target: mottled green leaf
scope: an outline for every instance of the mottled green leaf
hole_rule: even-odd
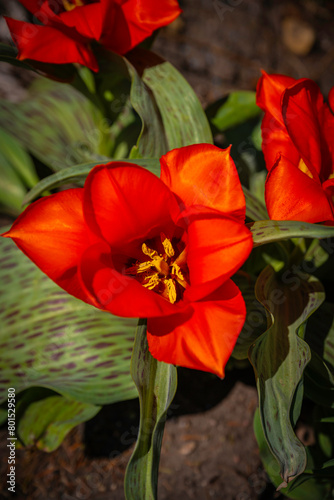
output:
[[[139,393],[140,409],[140,426],[136,446],[128,464],[125,480],[125,495],[127,500],[156,500],[157,494],[158,472],[161,446],[165,422],[168,409],[175,395],[177,383],[177,372],[174,366],[155,360],[149,352],[146,335],[146,323],[140,321],[137,331],[131,366],[131,372]]]
[[[26,186],[31,188],[39,181],[39,177],[37,175],[34,164],[31,158],[24,148],[21,147],[19,141],[0,127],[0,150],[3,156],[5,156],[8,161]]]
[[[140,77],[135,69],[130,62],[125,59],[131,78],[130,100],[133,107],[140,117],[142,122],[142,128],[137,141],[136,149],[139,153],[135,155],[132,151],[132,157],[137,156],[141,157],[144,156],[149,158],[160,157],[168,151],[168,148],[166,136],[159,110],[152,94],[145,83]]]
[[[24,197],[24,204],[29,203],[42,194],[46,190],[53,189],[68,182],[82,182],[87,176],[91,170],[97,163],[86,163],[86,164],[69,167],[42,180]],[[156,175],[160,176],[160,163],[158,159],[146,159],[120,159],[114,161],[123,161],[139,165],[145,168]],[[112,162],[114,160],[110,160],[106,161],[102,161],[98,162],[100,165]]]
[[[161,115],[166,135],[168,150],[193,144],[202,143],[213,143],[213,139],[208,121],[201,105],[196,95],[191,87],[181,74],[168,62],[161,60],[158,63],[148,66],[144,70],[142,79],[152,92],[154,96]]]
[[[79,424],[88,420],[95,416],[99,411],[101,407],[76,401],[60,396],[51,396],[30,404],[20,419],[17,430],[18,436],[25,446],[35,446],[43,451],[50,452],[56,449],[61,443],[70,430]]]
[[[0,402],[5,400],[8,386],[15,387],[17,392],[30,387],[40,386],[52,389],[67,397],[86,403],[100,405],[136,397],[136,391],[130,375],[130,362],[136,321],[132,319],[114,317],[108,313],[100,311],[70,296],[56,285],[46,276],[8,239],[0,238],[0,322],[1,326],[0,339]]]
[[[248,224],[248,226],[251,231],[253,236],[254,246],[260,245],[281,240],[300,237],[309,238],[328,238],[334,236],[334,227],[297,221],[284,221],[264,220]]]
[[[303,373],[305,368],[310,359],[310,350],[307,344],[299,335],[303,334],[306,320],[320,305],[324,298],[324,291],[319,281],[314,277],[302,275],[297,271],[293,273],[294,280],[286,279],[286,275],[276,273],[269,265],[259,276],[256,286],[256,296],[267,310],[271,325],[265,333],[256,340],[250,351],[250,360],[253,365],[255,372],[259,397],[260,416],[266,440],[271,451],[279,462],[281,475],[286,484],[304,471],[306,464],[306,453],[303,445],[297,438],[293,430],[292,421],[296,421],[300,410],[301,392],[296,399],[296,390],[302,391]],[[296,412],[295,404],[299,405]]]
[[[269,217],[266,208],[257,197],[253,194],[244,186],[242,186],[245,198],[246,204],[246,216],[251,219],[255,221],[266,221]]]
[[[99,110],[84,96],[70,85],[37,78],[33,83],[26,99],[19,103],[13,103],[6,101],[0,101],[0,126],[16,137],[24,147],[28,149],[31,153],[54,171],[58,171],[74,164],[105,159],[105,155],[108,150],[108,126],[105,122]]]
[[[0,150],[0,175],[1,179],[0,188],[0,203],[5,209],[14,215],[18,215],[20,212],[23,199],[26,193],[26,188],[10,162]]]
[[[237,285],[241,291],[246,305],[246,311],[247,311],[245,323],[238,337],[237,342],[232,353],[233,357],[239,360],[247,359],[249,353],[249,349],[256,339],[266,331],[267,327],[267,318],[265,310],[261,303],[256,298],[254,289],[256,280],[250,275],[244,276],[237,273],[233,278],[233,280]]]
[[[222,132],[229,128],[244,122],[251,118],[255,117],[261,113],[261,109],[256,104],[256,93],[251,91],[237,91],[235,92],[231,92],[227,98],[218,109],[215,115],[211,120],[217,129]]]
[[[303,473],[285,487],[280,489],[280,492],[288,498],[296,500],[313,500],[331,498],[327,496],[330,493],[331,487],[330,483],[325,483],[317,478],[309,474]],[[262,461],[265,469],[270,479],[276,488],[280,486],[281,482],[280,469],[278,464],[271,452],[266,440],[261,422],[260,413],[258,409],[257,409],[254,416],[254,432],[259,447],[260,455]]]

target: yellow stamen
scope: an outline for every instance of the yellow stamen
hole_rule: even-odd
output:
[[[171,274],[174,278],[182,287],[186,288],[187,286],[187,282],[186,282],[184,277],[179,266],[174,262],[171,267]]]
[[[167,295],[169,300],[172,304],[176,302],[177,296],[175,284],[173,279],[165,279],[164,282],[167,288]]]
[[[61,0],[63,1],[63,5],[66,11],[70,11],[80,6],[84,6],[84,4],[82,0],[72,0],[73,2],[73,3],[68,0]]]
[[[146,255],[153,259],[154,256],[158,255],[158,252],[156,250],[150,249],[144,242],[142,245],[142,252]]]
[[[164,248],[166,254],[169,258],[173,257],[175,252],[174,251],[171,241],[164,235],[163,234],[161,235],[162,239],[162,244]]]
[[[148,279],[148,281],[147,283],[143,283],[143,286],[149,289],[149,290],[153,290],[160,282],[160,279],[158,273],[155,273],[155,274],[144,279]]]
[[[126,274],[137,276],[138,280],[146,289],[153,290],[161,295],[173,304],[182,297],[182,292],[178,285],[179,284],[185,289],[188,285],[180,266],[186,266],[186,255],[184,251],[174,260],[175,251],[170,240],[161,232],[161,241],[164,251],[163,255],[143,243],[141,248],[144,255],[148,256],[150,260],[143,262],[137,261],[136,264],[130,266],[125,270]]]

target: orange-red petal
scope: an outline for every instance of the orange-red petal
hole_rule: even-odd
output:
[[[148,341],[151,354],[157,359],[164,362],[214,373],[223,378],[226,364],[232,352],[237,339],[245,320],[246,309],[241,293],[235,284],[230,280],[205,300],[191,304],[194,312],[187,317],[183,314],[162,318],[152,318],[148,320]]]
[[[160,179],[148,171],[135,165],[123,162],[116,162],[95,167],[87,177],[84,189],[84,213],[88,224],[95,233],[106,240],[113,249],[118,248],[123,249],[132,242],[140,239],[141,243],[150,238],[159,235],[162,230],[169,237],[173,237],[175,226],[171,216],[176,217],[179,211],[174,195]]]
[[[195,205],[200,205],[218,210],[228,216],[237,218],[243,223],[245,216],[245,200],[236,168],[229,152],[230,148],[224,150],[209,144],[199,144],[172,150],[161,158],[161,180],[177,195],[181,209]]]
[[[103,21],[102,16],[101,5],[98,1],[98,3],[89,4],[78,7],[69,11],[65,11],[59,15],[59,18],[63,24],[77,32],[85,38],[90,39],[99,40],[101,36],[103,27],[102,23]]]
[[[333,220],[332,210],[328,199],[321,185],[300,170],[285,157],[281,157],[277,162],[273,169],[268,174],[265,187],[265,198],[269,216],[273,220],[299,220],[313,223]]]
[[[78,267],[81,256],[87,247],[97,240],[90,232],[84,220],[82,206],[83,190],[78,188],[64,191],[41,199],[28,207],[17,219],[10,230],[2,236],[12,238],[17,245],[39,268],[61,287],[74,296],[86,302],[90,302],[89,298],[82,288],[78,276]]]
[[[129,0],[115,3],[112,16],[104,17],[105,20],[101,42],[106,48],[120,54],[123,54],[129,51],[153,33],[153,31],[172,22],[181,12],[177,0],[161,0],[158,2],[155,0]],[[109,5],[104,5],[103,8],[110,12],[112,2],[109,1]],[[112,22],[112,29],[110,29],[110,22]]]
[[[323,166],[326,162],[322,154],[326,146],[319,121],[319,111],[324,105],[323,98],[317,85],[312,80],[300,80],[284,92],[282,98],[282,110],[284,122],[288,133],[297,150],[315,179],[320,177]]]
[[[81,43],[69,37],[57,28],[49,26],[42,26],[15,20],[10,18],[5,18],[11,33],[12,38],[19,51],[18,57],[20,60],[29,59],[47,63],[54,63],[58,64],[69,63],[80,63],[95,71],[99,69],[94,55],[88,44]]]
[[[191,301],[198,300],[208,295],[223,284],[228,279],[240,268],[247,258],[252,250],[253,242],[251,233],[247,227],[234,219],[229,219],[220,215],[219,213],[212,211],[189,215],[188,224],[187,261],[191,286],[185,291],[184,298]]]
[[[276,120],[270,112],[266,112],[263,118],[261,126],[262,138],[262,148],[265,159],[267,169],[270,170],[276,162],[278,155],[283,155],[289,158],[291,162],[297,166],[300,160],[300,156],[292,141],[286,129],[285,125]]]
[[[270,113],[282,126],[283,124],[282,112],[281,105],[281,97],[284,90],[294,84],[296,81],[295,79],[284,75],[276,74],[268,74],[262,71],[263,76],[259,80],[257,85],[256,100],[258,106],[265,111]]]

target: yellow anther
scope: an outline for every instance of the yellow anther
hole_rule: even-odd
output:
[[[149,290],[153,290],[160,282],[160,277],[159,279],[158,273],[155,274],[146,278],[148,281],[146,284],[144,281],[143,286],[145,287],[149,289]]]
[[[141,273],[145,272],[150,269],[154,265],[152,261],[145,261],[147,262],[139,263],[136,270],[137,273]]]
[[[184,276],[179,266],[174,262],[171,267],[171,275],[183,288],[187,288],[188,284],[184,277]]]
[[[84,6],[84,4],[82,0],[73,0],[73,4],[70,0],[62,0],[65,10],[69,11],[74,9],[75,8],[80,6]]]
[[[176,302],[177,298],[176,288],[173,279],[166,279],[165,278],[164,283],[166,286],[167,290],[167,294],[169,301],[173,304]]]
[[[142,252],[146,255],[153,259],[154,256],[158,255],[158,252],[156,250],[150,249],[144,242],[142,245]]]
[[[174,256],[174,250],[170,240],[164,235],[162,235],[163,241],[162,239],[162,244],[164,248],[166,254],[169,258]]]

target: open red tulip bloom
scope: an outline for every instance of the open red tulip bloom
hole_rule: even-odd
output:
[[[19,0],[23,5],[31,12],[42,25],[28,23],[8,18],[6,20],[15,44],[19,50],[18,59],[29,59],[46,63],[79,63],[88,67],[94,71],[98,71],[98,65],[91,47],[91,42],[95,40],[104,46],[108,50],[123,55],[151,35],[153,31],[172,22],[181,12],[177,0],[38,0]]]
[[[334,114],[334,87],[329,94],[329,106],[324,101],[318,86],[310,79],[295,79],[280,75],[268,75],[264,73],[259,81],[257,89],[257,103],[265,112],[262,124],[263,150],[268,171],[265,193],[267,207],[270,218],[276,220],[290,219],[315,223],[319,222],[334,221]]]
[[[216,373],[221,377],[245,320],[245,305],[240,291],[230,278],[246,259],[252,248],[252,235],[244,224],[245,212],[245,201],[236,169],[228,150],[222,150],[210,145],[204,144],[175,149],[161,158],[161,179],[144,169],[133,164],[122,162],[96,166],[88,176],[83,188],[70,189],[41,199],[29,206],[4,236],[12,238],[20,249],[52,279],[69,293],[99,308],[120,316],[148,318],[148,340],[151,353],[157,359],[169,363]]]

